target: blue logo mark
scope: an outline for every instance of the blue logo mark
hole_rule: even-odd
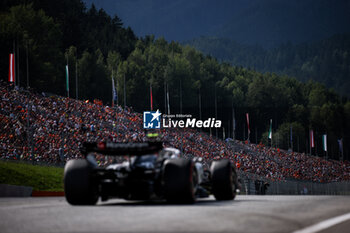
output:
[[[147,111],[143,113],[143,125],[145,129],[158,129],[160,128],[161,116],[160,118],[161,114],[158,109],[156,112],[152,111]]]

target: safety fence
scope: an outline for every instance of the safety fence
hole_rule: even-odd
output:
[[[238,174],[241,186],[241,194],[253,195],[257,194],[264,195],[264,194],[271,195],[350,195],[350,182],[340,182],[322,183],[307,181],[292,180],[278,181],[274,181],[268,180],[255,174],[248,173],[242,172]]]
[[[275,181],[270,183],[270,185],[267,190],[266,194],[279,194],[296,195],[301,194],[307,195],[305,194],[314,195],[350,195],[350,182],[341,182],[321,183],[302,181]]]

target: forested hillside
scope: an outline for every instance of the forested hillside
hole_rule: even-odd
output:
[[[2,54],[0,58],[0,68],[1,78],[5,79],[8,71],[8,53],[15,51],[18,55],[19,75],[21,85],[26,85],[27,80],[26,55],[28,50],[29,85],[39,90],[65,95],[65,66],[68,58],[69,72],[71,74],[70,89],[75,90],[75,73],[76,61],[78,61],[78,67],[80,94],[80,98],[97,98],[108,99],[108,93],[99,90],[109,87],[110,82],[106,80],[107,72],[104,59],[113,51],[117,52],[121,58],[126,59],[133,49],[137,39],[130,28],[124,28],[120,19],[116,16],[112,18],[103,10],[98,10],[94,7],[86,9],[85,4],[78,0],[33,0],[29,1],[23,0],[6,0],[0,2],[0,42],[0,50]],[[71,96],[75,97],[73,92]]]
[[[322,83],[328,87],[333,88],[342,95],[350,97],[350,34],[338,35],[317,42],[298,44],[287,43],[272,49],[264,49],[258,46],[249,46],[238,43],[229,39],[202,37],[185,43],[192,46],[206,54],[210,54],[220,60],[231,64],[237,66],[249,67],[261,72],[275,72],[279,74],[285,74],[296,78],[301,81],[305,82],[311,79],[312,80]]]
[[[123,27],[122,20],[117,16],[111,17],[103,10],[99,10],[94,7],[87,9],[81,1],[77,0],[34,0],[29,2],[24,1],[1,1],[0,28],[0,69],[1,79],[7,80],[10,53],[16,48],[16,55],[19,60],[19,68],[20,86],[26,87],[27,71],[26,54],[28,50],[29,85],[36,90],[66,95],[65,66],[68,60],[70,76],[70,97],[75,98],[75,66],[77,68],[79,99],[100,99],[106,104],[111,104],[112,92],[112,72],[116,81],[119,104],[133,107],[137,111],[150,110],[150,85],[153,91],[154,108],[165,112],[165,91],[164,87],[168,87],[171,113],[187,113],[199,118],[201,108],[201,118],[216,117],[222,120],[224,128],[212,133],[221,137],[224,129],[227,136],[232,137],[233,119],[232,106],[235,112],[236,139],[247,140],[247,127],[245,121],[245,114],[250,113],[251,142],[266,142],[270,119],[273,119],[273,145],[288,149],[290,145],[290,127],[293,127],[293,149],[305,152],[308,148],[308,129],[313,129],[318,142],[323,134],[328,133],[329,155],[333,158],[338,158],[339,154],[338,140],[343,138],[345,155],[349,151],[350,109],[350,101],[341,97],[321,84],[314,82],[303,83],[292,78],[271,73],[260,73],[254,70],[219,62],[213,57],[204,55],[193,48],[152,36],[137,38],[131,29]],[[322,144],[317,143],[315,153],[323,157]],[[127,99],[124,99],[124,88]],[[217,114],[214,108],[217,104]]]

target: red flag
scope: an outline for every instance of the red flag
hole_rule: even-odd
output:
[[[248,134],[250,134],[250,130],[249,121],[249,113],[246,113],[247,124],[248,128]]]
[[[13,82],[15,81],[14,64],[14,55],[12,52],[9,56],[9,73],[8,80],[9,82]]]
[[[314,135],[313,130],[310,130],[310,144],[313,149],[314,147]]]
[[[152,87],[150,84],[150,101],[151,107],[151,111],[153,111],[153,98],[152,91]]]

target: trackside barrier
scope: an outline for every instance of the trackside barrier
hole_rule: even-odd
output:
[[[258,175],[244,172],[238,170],[238,175],[240,180],[241,186],[241,193],[249,195],[261,194],[259,187],[255,181],[259,181],[258,184],[268,184],[265,194],[270,195],[350,195],[350,182],[338,182],[322,183],[307,181],[292,180],[280,181],[272,181]]]
[[[299,195],[305,195],[309,194],[310,195],[350,195],[350,182],[342,182],[320,183],[304,181],[290,181],[278,181],[270,182],[270,185],[267,190],[266,194],[276,194]]]
[[[31,187],[25,186],[21,186],[4,184],[0,184],[0,197],[30,197],[32,193],[33,188]]]

